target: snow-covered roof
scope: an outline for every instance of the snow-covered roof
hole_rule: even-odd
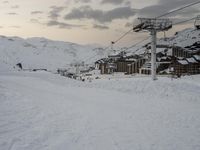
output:
[[[117,58],[122,57],[118,54],[113,55],[115,54],[107,56],[110,58]]]
[[[184,57],[176,57],[180,60],[184,59]]]
[[[127,58],[124,60],[129,61],[136,61],[136,59],[132,58]]]
[[[192,57],[190,58],[186,58],[186,60],[190,63],[199,63]]]
[[[156,52],[159,53],[159,52],[163,52],[167,49],[165,48],[156,48]]]
[[[172,52],[172,48],[169,48],[167,52],[168,53],[166,54],[171,56],[173,51]]]
[[[105,63],[109,60],[106,58],[102,58],[104,59],[101,59],[95,62],[98,63]]]
[[[185,60],[178,60],[179,63],[183,65],[188,65],[189,63]]]
[[[195,55],[193,56],[196,60],[200,61],[200,55]]]
[[[165,56],[160,58],[164,60],[168,58]]]
[[[200,51],[199,49],[195,48],[185,48],[184,50],[191,53],[195,53],[199,51]]]

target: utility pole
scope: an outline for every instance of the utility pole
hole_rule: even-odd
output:
[[[172,21],[171,21],[168,19],[164,19],[148,18],[137,18],[139,19],[141,23],[132,29],[136,32],[139,32],[143,30],[145,30],[149,31],[152,37],[151,46],[151,72],[152,80],[156,80],[156,72],[157,68],[156,59],[156,53],[157,37],[157,32],[166,31],[172,28]]]

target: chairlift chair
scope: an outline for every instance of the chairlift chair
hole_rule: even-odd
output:
[[[197,29],[199,30],[200,28],[200,15],[198,15],[195,20],[194,25],[196,28]]]

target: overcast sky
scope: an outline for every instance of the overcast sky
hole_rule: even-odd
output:
[[[111,41],[116,39],[121,35],[132,27],[134,22],[136,23],[135,19],[139,17],[154,17],[189,3],[195,2],[198,0],[0,0],[0,34],[7,36],[19,36],[24,38],[31,37],[44,37],[55,40],[59,40],[73,42],[83,44],[88,44],[97,43],[103,45],[108,45]],[[200,9],[199,4],[194,7],[188,8],[175,14],[167,16],[173,18],[174,22],[190,18],[199,14]],[[118,44],[121,46],[128,46],[148,36],[148,33],[131,33]],[[174,32],[189,27],[193,27],[192,22],[184,25],[176,26],[166,34],[170,35]]]

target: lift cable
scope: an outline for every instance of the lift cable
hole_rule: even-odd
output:
[[[198,2],[191,3],[182,7],[176,9],[169,12],[168,12],[156,17],[156,19],[166,16],[173,13],[184,9],[198,4],[200,3],[200,1],[196,1]],[[111,44],[115,44],[117,43],[132,31],[133,31],[133,28],[132,28],[129,30],[116,40],[111,42]],[[172,25],[176,25],[184,23],[192,20],[196,18],[195,16],[194,18],[193,18],[186,20],[175,23]],[[128,49],[133,48],[133,47],[138,45],[139,44],[143,42],[143,40],[139,42],[128,48]],[[87,61],[96,56],[98,55],[96,54],[86,59],[86,61]],[[110,43],[109,46],[108,46],[105,48],[103,49],[106,50],[110,47]],[[144,41],[147,40],[146,38]]]
[[[191,3],[182,7],[176,9],[169,12],[168,12],[156,17],[156,19],[166,16],[173,13],[184,9],[198,4],[200,3],[200,1],[196,1],[198,2]]]
[[[185,23],[193,20],[197,18],[195,17],[185,20],[179,22],[173,23],[173,25],[177,25]]]
[[[129,47],[124,50],[125,51],[126,51],[142,43],[150,38],[149,35],[148,37],[140,41]]]
[[[132,31],[133,31],[133,28],[132,28],[129,30],[119,38],[117,40],[113,41],[112,40],[112,44],[116,44],[118,42],[122,39]]]

